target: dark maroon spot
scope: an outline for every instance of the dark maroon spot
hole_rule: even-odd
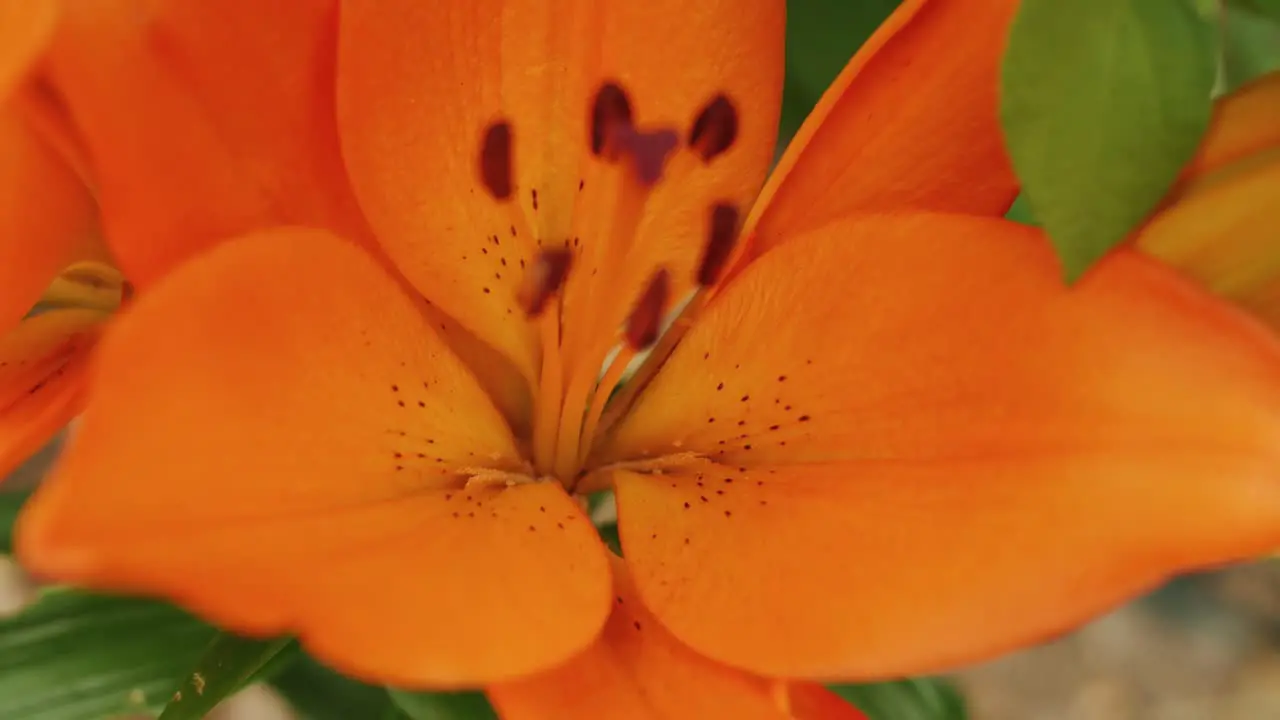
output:
[[[668,271],[664,268],[659,268],[650,279],[648,284],[633,308],[626,324],[625,336],[632,350],[641,351],[650,347],[658,338],[664,311],[667,304],[670,291],[670,279]]]
[[[610,82],[605,84],[598,90],[592,105],[590,121],[591,149],[593,154],[609,156],[616,152],[617,148],[613,146],[613,141],[618,131],[623,128],[632,128],[633,116],[631,105],[626,93],[619,85]]]
[[[632,159],[638,179],[646,186],[652,186],[660,179],[667,160],[679,143],[676,133],[670,130],[638,131],[623,127],[616,132],[616,141],[619,148],[629,154]]]
[[[738,133],[738,115],[732,103],[723,95],[717,95],[703,109],[696,118],[689,134],[688,143],[693,150],[701,156],[707,163],[729,149],[735,141]]]
[[[697,282],[703,286],[710,286],[717,282],[724,270],[734,247],[737,236],[739,213],[735,206],[727,204],[716,204],[712,208],[708,235],[697,273]]]
[[[512,129],[507,121],[498,121],[488,127],[483,135],[480,157],[480,167],[482,181],[489,193],[496,199],[501,201],[509,199],[513,193],[512,142]]]
[[[523,310],[531,317],[540,314],[549,300],[558,292],[565,282],[573,257],[571,252],[558,249],[541,251],[535,258],[532,266],[527,273],[518,298]]]

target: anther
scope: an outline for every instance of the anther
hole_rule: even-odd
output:
[[[564,285],[572,260],[572,253],[566,250],[553,249],[541,251],[533,261],[518,295],[518,299],[523,310],[531,317],[539,315],[549,300]]]
[[[670,281],[669,272],[664,268],[660,268],[653,275],[632,310],[627,320],[625,334],[629,346],[636,351],[642,351],[653,345],[658,338],[665,309],[670,291]]]
[[[624,90],[617,84],[611,82],[603,85],[597,92],[592,106],[591,117],[591,131],[592,153],[598,156],[613,156],[618,150],[614,143],[619,130],[633,128],[633,115],[630,102]]]
[[[697,283],[704,287],[714,285],[723,273],[734,246],[737,237],[739,214],[737,208],[731,205],[720,203],[712,207],[707,240],[697,272]]]
[[[734,144],[738,133],[738,116],[733,104],[723,95],[717,95],[703,109],[696,118],[689,135],[688,145],[707,162],[726,151]]]
[[[505,121],[498,121],[488,127],[483,136],[480,154],[480,170],[482,182],[491,195],[499,201],[510,199],[513,192],[512,174],[513,176],[512,133],[510,124]]]

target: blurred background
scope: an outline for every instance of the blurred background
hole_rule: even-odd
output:
[[[1280,560],[1178,579],[1150,596],[1118,610],[1057,641],[961,672],[951,678],[965,699],[971,720],[1280,720]],[[820,95],[854,51],[898,3],[894,0],[791,0],[787,76],[779,149],[783,148]],[[1243,10],[1229,12],[1228,23],[1238,41],[1223,47],[1221,83],[1229,86],[1280,65],[1280,25],[1267,25]],[[219,709],[218,720],[275,720],[296,717],[270,690],[258,687]],[[13,565],[0,565],[0,614],[12,613],[31,597],[31,589]],[[56,443],[3,483],[6,490],[34,486],[56,454]],[[1018,205],[1012,217],[1032,223]]]

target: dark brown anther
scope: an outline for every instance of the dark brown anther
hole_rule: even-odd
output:
[[[540,315],[547,303],[563,286],[570,268],[573,257],[571,251],[559,249],[542,250],[533,261],[518,295],[518,299],[523,309],[529,317]]]
[[[508,200],[513,195],[513,171],[512,132],[511,125],[505,121],[497,121],[486,129],[482,141],[480,156],[480,168],[482,182],[491,195],[497,200],[502,201]]]
[[[708,237],[698,269],[696,278],[699,285],[706,287],[716,283],[725,269],[737,239],[739,215],[737,208],[731,205],[722,203],[712,206]]]
[[[664,268],[659,268],[650,279],[645,289],[640,296],[627,320],[625,334],[629,347],[638,352],[649,348],[657,341],[670,290],[670,281],[669,272]]]
[[[624,90],[617,84],[610,82],[603,85],[597,93],[592,106],[590,122],[592,153],[598,156],[613,157],[618,150],[613,144],[617,133],[624,129],[631,129],[633,125],[633,115],[630,102]]]
[[[736,140],[738,132],[738,115],[732,103],[723,95],[717,95],[698,115],[690,131],[688,144],[704,161],[708,162],[729,149]]]

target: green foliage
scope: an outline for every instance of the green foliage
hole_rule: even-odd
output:
[[[872,684],[831,686],[832,690],[867,714],[869,720],[966,720],[968,716],[963,698],[953,686],[943,681],[934,679],[912,679]]]
[[[1274,22],[1280,23],[1280,0],[1231,0],[1231,5],[1249,12],[1261,17],[1268,18]]]
[[[899,4],[901,0],[860,0],[854,3],[847,0],[794,0],[788,4],[786,83],[784,89],[780,134],[780,148],[792,137],[823,93],[854,53]]]
[[[1223,35],[1221,83],[1220,89],[1228,92],[1264,74],[1280,70],[1280,0],[1240,0],[1227,5],[1221,17]]]
[[[0,720],[97,720],[126,713],[157,712],[173,694],[180,678],[193,667],[216,630],[167,604],[142,600],[100,596],[69,590],[51,590],[21,614],[0,623]]]
[[[371,720],[401,720],[407,717],[394,702],[385,688],[367,685],[340,675],[309,658],[304,656],[270,679],[269,683],[282,695],[305,720],[347,720],[367,718]]]
[[[1162,199],[1184,164],[1191,158],[1209,122],[1216,67],[1213,29],[1187,0],[1025,0],[1015,21],[1003,66],[1001,116],[1006,142],[1034,217],[1046,229],[1060,255],[1067,278],[1074,279],[1130,233]]]
[[[482,693],[472,692],[444,693],[422,693],[397,690],[390,690],[391,697],[404,713],[413,720],[498,720],[497,715]]]
[[[161,714],[159,720],[201,720],[220,702],[242,688],[271,662],[282,655],[291,659],[296,647],[290,639],[256,640],[244,638],[226,633],[219,633],[208,643],[199,659],[187,673],[179,688]]]
[[[21,507],[26,501],[31,493],[24,491],[0,491],[0,554],[10,554],[13,550],[13,544],[12,531]]]

